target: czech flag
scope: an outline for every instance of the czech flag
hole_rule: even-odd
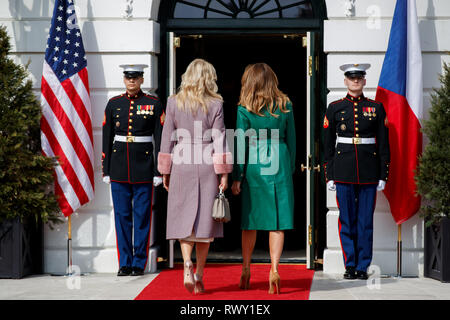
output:
[[[388,181],[384,192],[389,202],[391,212],[396,223],[401,224],[406,221],[416,213],[420,207],[420,198],[416,193],[416,185],[414,179],[415,171],[418,165],[418,157],[422,151],[422,137],[420,120],[422,119],[423,105],[422,60],[415,0],[397,0],[390,33],[388,48],[384,60],[376,95],[376,100],[383,104],[387,113],[391,159]]]

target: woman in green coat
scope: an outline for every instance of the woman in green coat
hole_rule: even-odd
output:
[[[242,86],[237,114],[237,121],[235,137],[235,164],[233,172],[233,180],[232,191],[234,195],[242,193],[242,218],[241,222],[243,266],[239,287],[244,290],[249,288],[251,258],[255,243],[257,230],[269,230],[269,242],[271,262],[271,268],[269,276],[269,293],[279,292],[280,284],[280,277],[278,273],[278,267],[284,243],[284,230],[293,229],[293,220],[294,197],[292,175],[294,171],[296,148],[296,136],[292,105],[288,97],[278,89],[278,81],[274,72],[267,64],[259,63],[247,66],[241,81]]]

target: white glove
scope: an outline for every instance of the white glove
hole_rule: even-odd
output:
[[[328,190],[332,191],[336,191],[336,186],[334,180],[331,180],[327,182],[327,186]]]
[[[160,183],[161,185],[163,181],[162,177],[158,176],[154,176],[156,177],[153,177],[153,185],[156,187],[160,185]]]
[[[381,191],[385,189],[386,182],[383,180],[379,180],[378,186],[377,187],[377,191]]]
[[[110,176],[104,176],[103,178],[103,182],[107,184],[110,184]]]

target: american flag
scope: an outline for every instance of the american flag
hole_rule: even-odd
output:
[[[93,141],[91,107],[88,80],[87,63],[80,30],[77,21],[73,0],[56,0],[46,48],[41,87],[41,106],[43,114],[41,120],[41,141],[43,153],[47,156],[58,157],[59,164],[55,169],[55,193],[58,197],[61,210],[65,216],[69,216],[81,206],[93,199],[94,195]]]

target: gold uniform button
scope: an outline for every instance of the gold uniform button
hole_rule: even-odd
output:
[[[133,113],[128,114],[131,116],[133,116]]]
[[[357,127],[355,127],[355,130],[358,131],[360,129]]]
[[[131,104],[134,104],[134,101],[131,101]]]
[[[129,126],[129,129],[132,129],[132,126]]]
[[[116,149],[114,149],[113,152],[116,152]]]
[[[355,106],[357,106],[359,104],[355,102],[354,105]]]
[[[130,106],[130,109],[133,110],[133,106]]]
[[[358,111],[358,109],[356,108],[354,108],[354,111]]]
[[[356,134],[356,137],[359,137],[359,134]]]
[[[359,115],[355,114],[355,118],[358,118],[358,116]]]
[[[128,135],[131,136],[133,134],[130,132],[128,132]]]
[[[358,121],[355,121],[355,124],[359,124]]]
[[[129,123],[132,123],[134,121],[131,119],[129,119]]]
[[[148,150],[147,152],[146,150],[146,154],[149,154]]]

